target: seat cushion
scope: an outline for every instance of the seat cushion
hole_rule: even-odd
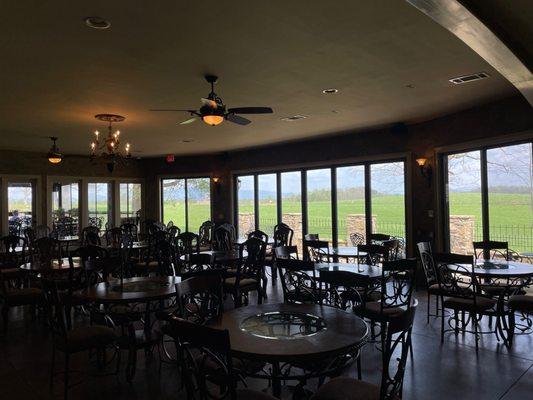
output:
[[[321,386],[312,398],[312,400],[379,400],[380,396],[380,388],[377,386],[364,381],[352,379],[350,378],[340,377],[333,379]]]
[[[533,296],[529,295],[512,295],[509,300],[508,304],[511,309],[521,311],[533,311]]]
[[[441,293],[442,292],[438,283],[437,283],[430,285],[428,288],[428,292],[433,295],[440,295]]]
[[[266,393],[249,389],[238,389],[236,392],[236,396],[237,400],[277,400],[276,398]]]
[[[22,288],[20,289],[12,289],[3,294],[2,297],[4,297],[6,303],[10,306],[15,306],[32,304],[36,304],[41,301],[42,297],[42,293],[41,289],[37,288]]]
[[[464,310],[466,311],[474,309],[474,303],[473,299],[468,298],[452,297],[445,297],[443,303],[444,307],[456,310]],[[475,310],[480,311],[486,310],[490,309],[495,306],[497,302],[495,299],[491,299],[484,297],[476,297],[476,303]]]
[[[255,288],[258,284],[258,281],[254,279],[250,278],[244,278],[239,281],[239,289],[242,290],[246,289],[255,290]],[[236,281],[236,277],[229,277],[224,280],[224,288],[228,289],[232,289],[235,287]]]
[[[70,353],[83,351],[95,348],[101,348],[111,344],[115,341],[117,337],[112,329],[106,326],[94,325],[86,327],[73,329],[67,333],[66,341],[62,340],[62,338],[58,338],[55,343],[58,348],[63,351],[72,352]]]
[[[368,318],[372,320],[388,320],[405,312],[405,308],[397,307],[384,308],[382,313],[380,302],[369,302],[365,304],[365,307],[357,307],[353,310],[357,315]]]

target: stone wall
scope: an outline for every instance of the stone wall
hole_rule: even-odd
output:
[[[344,236],[348,245],[351,245],[350,236],[353,233],[358,233],[362,235],[366,240],[366,223],[364,214],[348,214],[346,217],[346,232],[339,232],[339,239],[342,240],[341,238]],[[372,214],[372,231],[375,232],[376,230],[376,216]]]
[[[474,233],[475,217],[470,215],[451,215],[449,218],[450,240],[450,249],[452,253],[467,254],[473,254],[472,242],[474,241]]]
[[[247,237],[248,233],[255,230],[255,218],[253,212],[238,212],[238,235],[241,237]]]
[[[302,238],[302,213],[282,213],[282,221],[294,230],[293,243],[294,244],[301,248]]]

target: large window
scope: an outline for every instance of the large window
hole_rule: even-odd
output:
[[[487,148],[461,153],[445,154],[443,159],[445,167],[445,203],[447,235],[449,249],[453,252],[468,254],[473,254],[472,242],[484,240],[506,241],[511,249],[521,253],[533,251],[533,214],[532,143],[519,144]]]
[[[70,182],[68,183],[53,183],[52,188],[52,207],[53,229],[60,235],[74,235],[78,234],[79,226],[79,182]]]
[[[264,174],[258,176],[258,204],[259,224],[258,228],[263,231],[271,237],[272,237],[277,220],[277,174]]]
[[[336,169],[337,189],[337,241],[339,246],[352,246],[358,243],[358,238],[366,238],[365,193],[365,168],[362,164],[357,166],[340,167]]]
[[[294,242],[301,250],[301,240],[304,234],[318,234],[321,239],[329,241],[332,246],[353,246],[357,241],[357,237],[364,241],[369,233],[383,233],[406,239],[405,184],[405,161],[395,160],[390,162],[366,163],[334,167],[306,169],[295,171],[282,171],[274,173],[238,176],[235,178],[236,186],[236,216],[240,237],[257,226],[270,235],[272,227],[277,223],[284,222],[294,230]]]
[[[33,186],[32,182],[8,182],[8,217],[9,233],[16,235],[23,235],[24,229],[30,226],[34,223],[33,196]]]
[[[385,233],[396,237],[405,238],[405,198],[404,187],[405,189],[404,174],[404,162],[393,162],[391,163],[381,163],[371,165],[371,198],[372,220],[372,231],[375,233]]]
[[[183,231],[188,231],[197,232],[201,224],[206,221],[211,220],[210,178],[186,178],[182,179],[162,179],[161,183],[162,189],[162,217],[164,224],[171,221]]]
[[[330,241],[332,240],[332,224],[331,189],[331,169],[307,170],[307,219],[308,233],[314,234],[318,234],[320,239]]]
[[[254,200],[255,196],[255,180],[254,176],[239,176],[236,181],[237,187],[237,205],[236,209],[237,213],[237,229],[239,237],[245,237],[251,231],[255,230],[255,204]]]
[[[119,192],[120,190],[120,216],[121,222],[128,221],[136,222],[138,225],[141,212],[141,207],[142,187],[140,183],[120,183]]]
[[[89,182],[88,187],[87,201],[88,207],[88,221],[89,225],[97,226],[101,229],[105,229],[112,220],[111,210],[112,210],[111,184],[107,183],[95,183]]]

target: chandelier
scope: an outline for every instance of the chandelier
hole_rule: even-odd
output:
[[[107,136],[101,140],[99,130],[94,131],[95,139],[91,144],[91,152],[90,159],[94,162],[100,161],[105,163],[109,172],[113,171],[115,164],[120,163],[124,163],[131,158],[130,144],[126,143],[124,147],[124,151],[121,151],[120,146],[120,130],[113,132],[112,125],[113,122],[117,123],[125,120],[124,116],[112,114],[98,114],[94,117],[100,121],[108,122],[108,128]]]

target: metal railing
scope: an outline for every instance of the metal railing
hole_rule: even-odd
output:
[[[503,241],[508,242],[509,248],[521,253],[526,252],[533,252],[533,226],[529,225],[489,225],[490,239],[496,241]],[[474,225],[474,237],[473,241],[483,241],[483,231],[481,222]]]

